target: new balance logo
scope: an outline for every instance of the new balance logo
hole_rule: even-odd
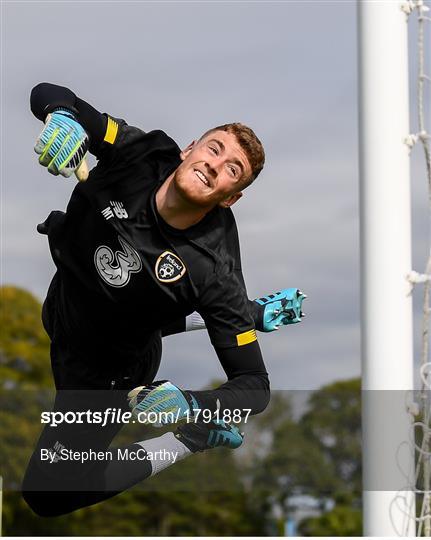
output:
[[[128,214],[124,207],[123,203],[115,201],[110,201],[110,206],[108,206],[100,212],[107,221],[115,216],[119,219],[128,219]]]
[[[100,212],[102,213],[102,214],[106,220],[108,220],[113,217],[114,217],[114,214],[110,206],[109,206]]]

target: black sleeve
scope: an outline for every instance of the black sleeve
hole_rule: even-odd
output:
[[[187,318],[183,317],[181,318],[176,320],[166,325],[161,329],[162,333],[162,337],[166,337],[172,335],[185,332],[186,330],[186,319]]]
[[[234,272],[226,271],[220,271],[209,276],[199,293],[196,309],[204,319],[211,342],[215,349],[241,347],[257,339],[253,318],[250,313],[247,297]]]
[[[60,107],[66,108],[75,113],[78,121],[89,135],[90,141],[90,151],[97,156],[105,137],[107,130],[108,119],[107,115],[101,113],[89,104],[78,97],[68,88],[48,83],[41,83],[34,87],[31,93],[30,102],[31,110],[35,117],[44,122],[47,114]]]
[[[243,409],[251,409],[251,414],[257,414],[261,412],[267,407],[270,397],[270,388],[269,381],[258,342],[256,341],[240,347],[225,349],[215,349],[229,380],[218,389],[207,391],[191,391],[196,398],[201,409],[208,409],[214,412],[219,408],[221,419],[223,410],[233,411],[237,409],[242,410],[241,416],[245,416],[247,412]]]
[[[236,277],[248,298],[247,290],[242,270],[241,254],[238,230],[233,213],[231,209],[226,209],[225,216],[227,233],[226,234],[226,243],[228,251],[233,260],[233,266]],[[247,305],[251,316],[254,321],[255,326],[258,331],[263,331],[263,307],[253,301],[248,299]]]
[[[255,328],[259,331],[263,332],[263,321],[264,307],[260,305],[253,300],[247,299],[247,304],[249,312],[254,322]],[[236,269],[235,274],[239,282],[243,287],[246,292],[245,283],[241,269]]]

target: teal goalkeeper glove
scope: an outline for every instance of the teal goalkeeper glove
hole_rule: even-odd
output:
[[[155,381],[151,385],[138,387],[129,392],[128,397],[133,416],[137,417],[140,423],[146,424],[150,424],[156,427],[162,427],[163,425],[175,423],[181,420],[185,420],[190,421],[194,415],[194,409],[199,409],[198,403],[190,392],[181,390],[169,381]]]
[[[260,306],[259,311],[260,311],[259,324],[255,324],[257,329],[264,332],[271,332],[278,329],[282,325],[287,325],[300,322],[305,315],[302,311],[302,301],[308,297],[297,288],[288,288],[266,296],[261,298],[253,300]]]
[[[42,166],[47,167],[49,172],[54,175],[61,175],[65,177],[70,177],[74,172],[78,170],[86,155],[89,144],[89,139],[87,134],[83,128],[77,121],[75,114],[69,110],[61,108],[47,115],[45,126],[38,138],[34,149],[37,154],[40,154],[39,162]]]

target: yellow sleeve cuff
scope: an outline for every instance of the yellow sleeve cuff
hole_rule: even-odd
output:
[[[106,132],[104,137],[104,141],[110,144],[114,144],[115,141],[118,133],[118,125],[113,119],[108,116],[108,120]]]
[[[236,337],[238,346],[242,346],[250,343],[257,340],[256,332],[255,329],[253,329],[246,332],[237,335]]]

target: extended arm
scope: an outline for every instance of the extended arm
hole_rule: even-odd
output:
[[[205,391],[191,391],[201,409],[208,409],[214,412],[218,409],[221,411],[239,409],[245,414],[245,409],[250,409],[252,414],[257,414],[261,412],[267,407],[270,397],[270,388],[268,376],[257,340],[240,347],[221,349],[216,348],[216,353],[229,380],[217,389]]]
[[[289,288],[252,300],[248,300],[248,308],[257,330],[263,332],[271,332],[277,330],[283,325],[288,325],[300,322],[305,315],[302,311],[302,302],[307,296],[296,288]],[[205,329],[205,323],[199,313],[195,312],[186,317],[175,321],[162,328],[162,335],[163,337],[188,331]]]

